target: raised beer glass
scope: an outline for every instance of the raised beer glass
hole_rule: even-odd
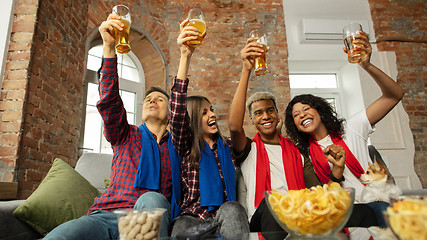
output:
[[[206,25],[203,12],[199,9],[194,8],[189,11],[187,19],[189,19],[187,26],[192,26],[198,29],[199,34],[197,39],[193,40],[187,41],[187,45],[189,46],[196,47],[202,44],[202,42],[206,34]]]
[[[113,12],[121,17],[121,20],[124,25],[122,32],[117,29],[115,29],[115,36],[116,44],[115,48],[118,53],[124,54],[128,53],[131,49],[129,42],[129,35],[131,23],[131,17],[130,12],[128,7],[124,5],[118,5],[113,7]]]
[[[267,39],[266,35],[261,32],[262,31],[258,29],[250,32],[250,38],[254,37],[258,37],[258,38],[257,42],[263,45],[262,47],[264,51],[261,56],[254,57],[254,72],[256,76],[262,76],[268,73],[268,69],[266,60],[267,44]]]
[[[348,56],[348,61],[351,63],[357,63],[363,60],[367,57],[367,55],[365,51],[360,49],[361,46],[362,48],[362,44],[355,44],[352,42],[356,39],[354,36],[360,33],[358,32],[363,30],[361,25],[358,23],[350,23],[343,28],[343,35],[344,43],[348,51],[347,50]]]

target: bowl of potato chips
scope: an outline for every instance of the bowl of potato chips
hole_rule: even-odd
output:
[[[354,195],[355,193],[353,188],[343,188],[337,183],[331,183],[333,184],[313,187],[309,189],[293,190],[284,192],[274,191],[265,191],[266,200],[269,209],[280,226],[293,237],[306,238],[316,238],[321,239],[334,238],[337,234],[344,226],[350,217],[354,203]]]
[[[383,212],[386,224],[393,232],[399,239],[404,240],[414,239],[421,240],[427,240],[427,196],[415,195],[417,196],[401,196],[391,199],[390,204],[386,211]]]

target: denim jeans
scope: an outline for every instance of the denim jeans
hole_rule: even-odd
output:
[[[103,210],[93,212],[88,215],[83,216],[77,219],[71,220],[58,226],[49,233],[44,239],[61,240],[82,240],[86,239],[91,240],[95,239],[100,240],[118,239],[119,237],[117,216],[112,212]],[[160,230],[160,237],[166,237],[168,234],[168,225],[170,221],[170,204],[166,198],[163,195],[156,192],[147,192],[140,196],[140,197],[135,204],[134,209],[149,208],[164,208],[167,210],[164,214]]]
[[[238,203],[239,202],[230,201],[222,204],[218,210],[216,214],[214,222],[219,224],[218,228],[216,233],[221,235],[224,239],[247,239],[249,232],[249,226],[248,219],[246,211],[243,206]],[[173,221],[175,221],[172,230],[171,236],[175,238],[177,234],[186,229],[193,226],[200,224],[204,222],[212,222],[213,219],[208,219],[204,221],[199,220],[199,218],[195,216],[185,215],[181,215]]]

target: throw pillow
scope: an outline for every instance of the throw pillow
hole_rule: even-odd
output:
[[[88,210],[93,203],[95,197],[102,194],[69,165],[57,157],[54,162],[48,173],[36,190],[28,197],[24,203],[14,210],[13,215],[17,218],[27,223],[37,231],[43,235],[45,235],[55,227],[65,222],[79,217],[86,214]]]
[[[105,189],[107,189],[109,187],[110,183],[110,178],[106,178],[105,176],[104,181]]]

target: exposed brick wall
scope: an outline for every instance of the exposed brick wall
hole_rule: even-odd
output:
[[[370,0],[370,8],[378,45],[379,51],[391,51],[396,52],[398,73],[397,81],[407,92],[402,102],[405,109],[409,116],[411,129],[414,137],[415,148],[414,167],[424,188],[427,188],[427,173],[425,170],[427,167],[427,100],[426,90],[427,86],[427,75],[426,71],[427,61],[427,2],[424,0],[413,0],[409,1],[403,0],[396,1],[374,0]]]
[[[13,19],[13,25],[6,65],[4,79],[2,86],[0,100],[0,181],[8,182],[19,181],[15,171],[18,165],[21,134],[24,116],[24,106],[26,103],[26,99],[28,84],[29,67],[31,58],[31,49],[33,45],[32,39],[34,34],[35,24],[38,6],[38,1],[29,1],[19,0],[15,2],[15,13]]]
[[[2,114],[2,124],[21,123],[22,135],[17,131],[15,137],[2,133],[1,138],[10,137],[8,141],[11,145],[19,141],[19,146],[10,151],[11,155],[10,160],[11,164],[15,164],[14,180],[19,182],[18,198],[24,198],[30,195],[46,174],[55,158],[59,157],[74,167],[77,160],[77,151],[82,113],[83,83],[85,66],[84,61],[86,53],[85,46],[85,38],[87,22],[87,1],[56,1],[50,0],[36,1],[17,1],[12,33],[12,41],[7,62],[6,77],[2,93],[2,106],[7,106],[16,111],[5,110]]]
[[[225,0],[221,1],[191,1],[191,5],[186,1],[168,1],[166,18],[169,37],[171,59],[168,68],[168,87],[170,87],[172,78],[176,75],[179,57],[179,51],[176,41],[179,31],[179,23],[186,18],[190,7],[200,7],[205,14],[205,20],[207,24],[207,34],[202,45],[197,48],[192,58],[189,73],[190,85],[188,90],[190,95],[200,94],[208,97],[215,108],[220,129],[224,135],[228,136],[228,120],[230,105],[239,81],[242,64],[240,57],[240,52],[244,46],[250,31],[255,28],[263,28],[269,35],[269,44],[271,48],[268,54],[268,62],[271,73],[262,77],[251,77],[249,87],[250,93],[262,90],[269,90],[276,95],[279,109],[284,109],[290,97],[288,74],[288,69],[286,35],[282,5],[282,1],[255,1],[251,0],[239,1]],[[248,136],[254,136],[255,130],[246,115],[245,128]]]

